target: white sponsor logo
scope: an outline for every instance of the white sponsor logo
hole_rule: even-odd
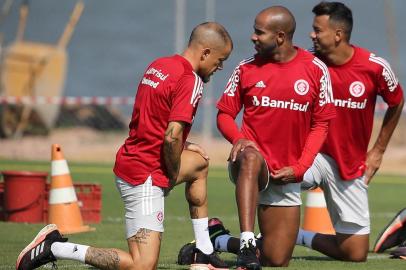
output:
[[[383,76],[388,88],[390,92],[393,92],[397,87],[399,82],[391,68],[389,63],[384,59],[380,57],[378,57],[373,54],[371,54],[369,60],[378,64],[383,68],[382,72],[382,76]]]
[[[349,87],[349,91],[351,95],[355,97],[359,97],[363,95],[365,91],[365,86],[362,82],[358,81],[354,81]]]
[[[144,77],[143,78],[141,82],[142,84],[151,86],[152,88],[156,89],[159,84],[159,82],[155,82],[151,80]]]
[[[239,82],[240,78],[239,79],[240,71],[237,67],[233,73],[228,82],[225,89],[224,94],[228,94],[226,95],[233,97],[235,94],[236,89],[237,91],[237,86]]]
[[[252,56],[251,58],[245,59],[239,63],[239,65],[234,69],[233,73],[229,79],[228,81],[224,92],[227,96],[234,97],[237,90],[238,85],[240,81],[240,73],[241,75],[240,67],[245,64],[250,62],[254,61],[254,58]]]
[[[265,88],[266,86],[262,80],[258,82],[257,82],[255,86],[255,87],[260,88]]]
[[[274,100],[270,99],[271,98],[267,96],[263,96],[259,98],[257,96],[253,96],[253,105],[256,106],[267,107],[278,108],[287,109],[295,111],[299,111],[306,112],[308,108],[309,102],[305,104],[298,103],[294,101],[294,98],[289,101]]]
[[[322,70],[323,74],[320,79],[320,85],[319,102],[319,106],[323,106],[328,103],[332,103],[334,99],[333,96],[332,88],[331,84],[330,75],[326,66],[322,61],[315,57],[312,63],[319,67]]]
[[[395,75],[391,75],[390,71],[388,71],[385,67],[382,72],[383,77],[387,84],[389,91],[392,92],[395,90],[398,84],[397,80],[393,78],[394,76]]]
[[[308,93],[309,89],[309,85],[307,81],[302,79],[300,79],[295,82],[294,87],[295,92],[300,95],[304,95]]]
[[[147,74],[145,75],[151,74],[158,78],[162,81],[165,81],[166,79],[169,75],[170,74],[163,74],[161,70],[158,70],[152,67],[148,69],[145,74]]]
[[[367,99],[361,102],[354,101],[353,102],[351,98],[346,99],[348,100],[334,99],[334,105],[338,107],[348,108],[355,109],[365,109],[367,101]]]

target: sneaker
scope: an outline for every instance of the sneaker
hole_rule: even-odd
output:
[[[250,241],[242,247],[239,251],[237,255],[237,269],[242,270],[260,270],[261,266],[259,260],[257,256],[257,248],[252,244],[252,240],[248,240]]]
[[[190,270],[227,270],[229,269],[227,264],[219,258],[215,251],[214,252],[208,255],[203,253],[203,252],[196,248],[195,247],[192,257],[193,257],[193,261],[191,265],[190,266]]]
[[[379,235],[375,244],[373,251],[377,253],[380,253],[387,249],[391,248],[400,244],[406,240],[406,207],[398,213]]]
[[[217,218],[210,218],[208,222],[208,228],[211,242],[212,242],[213,247],[215,247],[215,241],[217,237],[223,235],[230,234],[230,231],[225,228],[221,220]]]
[[[215,248],[215,241],[217,237],[221,235],[230,234],[230,231],[225,228],[221,220],[217,218],[211,218],[208,222],[208,227],[210,238],[211,241],[214,248]],[[182,246],[178,254],[178,259],[177,263],[180,265],[189,265],[192,263],[193,259],[193,253],[196,246],[195,240],[192,241]]]
[[[37,235],[32,242],[23,249],[19,255],[17,259],[16,266],[16,270],[29,270],[37,268],[47,263],[56,261],[56,259],[52,253],[51,248],[52,243],[57,242],[66,242],[68,238],[63,238],[59,232],[57,226],[54,224],[49,224],[42,229]]]
[[[177,263],[180,265],[188,265],[192,264],[193,260],[193,256],[196,245],[195,241],[193,239],[193,241],[182,246],[178,254],[178,258]]]
[[[400,246],[398,247],[390,253],[392,259],[393,258],[397,258],[406,260],[406,239],[402,244],[398,245]]]

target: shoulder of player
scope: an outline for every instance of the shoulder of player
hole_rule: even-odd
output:
[[[236,69],[244,69],[248,68],[248,69],[258,65],[259,61],[258,60],[255,56],[252,56],[245,58],[239,62],[235,68]]]

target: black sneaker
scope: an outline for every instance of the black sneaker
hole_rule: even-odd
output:
[[[396,246],[400,244],[406,240],[406,207],[398,213],[384,229],[380,234],[377,239],[373,251],[379,253],[385,251],[385,250]]]
[[[404,242],[400,244],[397,248],[390,253],[392,259],[393,258],[397,258],[406,260],[406,239]]]
[[[221,220],[217,218],[211,218],[208,222],[208,227],[210,239],[214,248],[216,249],[215,246],[215,241],[217,237],[221,235],[230,234],[230,231],[226,229],[225,228]],[[178,254],[178,258],[177,263],[180,265],[189,265],[192,263],[193,259],[193,253],[196,246],[195,240],[192,241],[182,246]]]
[[[192,257],[193,257],[193,261],[189,269],[192,270],[223,270],[227,270],[229,269],[227,264],[219,258],[215,251],[214,252],[208,255],[203,253],[203,252],[196,248],[195,247]]]
[[[63,238],[59,232],[57,226],[54,224],[49,224],[42,229],[37,235],[32,242],[23,249],[19,255],[17,259],[16,266],[16,270],[29,270],[37,268],[47,263],[56,261],[56,259],[52,253],[51,248],[52,243],[57,242],[66,242],[68,238]]]
[[[259,260],[257,256],[257,249],[252,243],[253,240],[250,239],[248,243],[247,243],[238,251],[237,256],[237,270],[260,270],[261,266]]]
[[[217,218],[210,218],[208,222],[208,227],[210,238],[211,241],[214,248],[215,248],[215,241],[218,236],[225,235],[229,235],[230,233],[230,231],[225,228],[221,220]]]
[[[192,264],[193,260],[193,254],[196,247],[196,244],[194,240],[193,241],[182,246],[178,254],[178,258],[177,263],[180,265],[188,265]]]

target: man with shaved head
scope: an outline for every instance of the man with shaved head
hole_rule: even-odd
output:
[[[117,249],[99,248],[66,242],[67,238],[62,238],[55,224],[46,226],[26,248],[19,255],[16,266],[18,270],[33,269],[58,259],[69,259],[88,264],[100,269],[156,269],[158,261],[164,221],[164,198],[174,186],[182,183],[186,183],[186,198],[188,202],[196,241],[196,248],[194,252],[194,259],[191,269],[226,269],[227,265],[216,256],[208,232],[208,217],[206,184],[208,172],[208,156],[200,146],[186,141],[203,91],[203,84],[209,81],[212,74],[223,67],[223,62],[227,59],[233,48],[231,37],[223,26],[214,22],[207,22],[196,26],[191,35],[188,46],[182,54],[159,58],[148,66],[138,86],[132,117],[129,127],[129,135],[117,153],[114,169],[116,185],[125,206],[126,234],[129,252]]]
[[[218,128],[226,139],[233,145],[229,158],[230,179],[236,184],[236,197],[240,226],[240,247],[237,253],[237,268],[242,269],[260,269],[254,232],[255,214],[258,205],[258,221],[263,240],[261,252],[261,264],[268,266],[287,266],[290,260],[298,232],[300,217],[300,183],[306,170],[310,167],[326,136],[330,120],[335,117],[331,84],[327,67],[315,56],[293,45],[292,40],[295,29],[295,19],[289,10],[281,6],[274,6],[263,10],[255,17],[254,30],[251,39],[257,52],[254,56],[241,61],[232,74],[224,92],[217,105],[218,111],[217,120]],[[229,235],[216,238],[215,248],[219,250],[227,250]],[[234,119],[243,110],[243,118],[240,129]]]

